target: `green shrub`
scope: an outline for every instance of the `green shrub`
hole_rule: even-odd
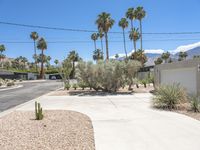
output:
[[[81,89],[82,88],[83,91],[87,86],[86,83],[82,82],[79,82],[78,85]]]
[[[71,86],[69,83],[66,83],[64,87],[64,89],[65,89],[69,90]]]
[[[15,85],[14,82],[11,81],[6,84],[8,87]]]
[[[160,87],[156,89],[155,95],[153,99],[153,103],[155,107],[162,108],[166,108],[170,110],[177,108],[176,106],[186,101],[187,97],[185,90],[179,85],[181,84],[175,84],[175,83],[172,85],[166,85],[160,86]]]
[[[191,110],[195,112],[200,112],[200,97],[196,96],[191,96],[190,98],[190,102]]]
[[[79,87],[78,86],[77,84],[73,84],[74,91],[75,90]]]
[[[98,61],[97,65],[92,63],[93,62],[79,62],[77,66],[77,76],[78,80],[82,81],[87,84],[91,88],[92,88],[97,91],[100,90],[108,92],[115,92],[121,88],[122,87],[124,87],[124,84],[127,83],[130,85],[132,84],[136,73],[142,64],[140,62],[131,60],[131,61],[126,62],[122,61],[107,61],[106,63],[103,61]]]
[[[141,80],[141,82],[144,86],[146,89],[148,82],[146,79],[142,79],[144,80]]]
[[[22,82],[24,80],[20,79],[19,82]]]

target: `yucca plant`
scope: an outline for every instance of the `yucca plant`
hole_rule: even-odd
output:
[[[190,102],[191,110],[195,112],[200,112],[200,97],[196,96],[191,96],[190,98]]]
[[[186,101],[187,98],[185,90],[178,84],[174,83],[173,85],[163,85],[157,88],[156,91],[155,95],[153,99],[153,104],[155,107],[162,108],[166,108],[170,110],[177,108],[176,106]]]
[[[74,91],[75,90],[79,87],[78,86],[77,84],[73,84]]]
[[[65,89],[69,90],[71,86],[69,83],[66,83],[64,87],[64,89]]]
[[[83,91],[87,86],[84,82],[79,82],[79,84],[78,84],[80,88],[82,88]]]

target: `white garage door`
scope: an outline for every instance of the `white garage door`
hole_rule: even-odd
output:
[[[197,89],[195,88],[197,88],[196,73],[196,69],[194,68],[182,68],[180,69],[164,70],[161,71],[161,84],[167,84],[180,83],[181,85],[182,86],[187,89],[188,92],[191,93],[195,94],[197,93]]]

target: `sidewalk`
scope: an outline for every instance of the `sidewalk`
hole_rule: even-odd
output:
[[[61,109],[62,110],[74,110],[83,113],[87,115],[92,119],[95,135],[95,140],[96,150],[200,150],[200,122],[198,121],[183,115],[171,112],[161,111],[155,110],[150,107],[150,99],[152,95],[147,93],[145,94],[136,94],[132,96],[89,96],[85,97],[71,96],[44,96],[40,97],[38,101],[40,101],[43,109],[57,110]],[[21,107],[16,110],[34,110],[34,100]]]

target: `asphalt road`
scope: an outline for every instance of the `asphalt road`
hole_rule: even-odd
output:
[[[62,82],[54,81],[46,81],[42,82],[33,82],[19,83],[23,85],[23,87],[15,89],[12,89],[4,91],[0,91],[0,112],[4,111],[11,108],[23,103],[24,103],[31,100],[43,95],[47,93],[55,90],[61,87],[62,86]]]

